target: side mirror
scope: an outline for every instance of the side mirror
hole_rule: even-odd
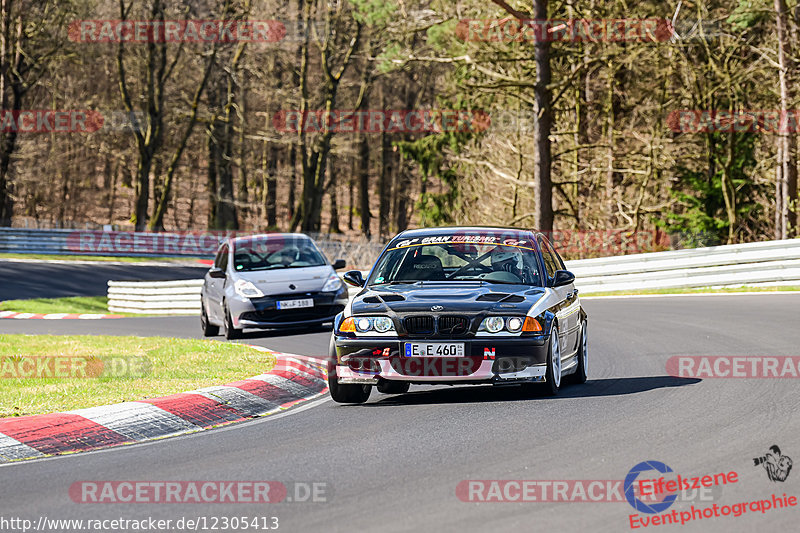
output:
[[[227,277],[225,271],[219,268],[211,268],[208,273],[211,278],[221,279],[225,279]]]
[[[559,270],[555,272],[555,274],[552,283],[552,287],[559,287],[571,284],[575,281],[575,277],[573,273],[565,270]]]
[[[350,285],[356,287],[362,287],[365,285],[365,281],[361,272],[357,270],[350,270],[343,275],[344,281]]]
[[[333,263],[332,267],[333,265],[334,270],[340,270],[346,267],[346,261],[342,259],[338,259]]]

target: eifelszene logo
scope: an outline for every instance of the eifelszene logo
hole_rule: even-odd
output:
[[[755,466],[762,465],[765,469],[770,480],[774,482],[778,481],[783,482],[787,479],[793,464],[792,459],[785,455],[782,455],[780,449],[777,445],[773,445],[765,455],[753,459]]]

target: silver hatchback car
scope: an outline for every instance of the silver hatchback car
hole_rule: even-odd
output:
[[[230,239],[222,243],[218,251],[212,268],[206,273],[201,293],[201,324],[205,337],[218,335],[221,327],[227,339],[239,338],[245,328],[277,328],[320,325],[332,321],[348,303],[348,291],[335,271],[346,267],[344,260],[338,260],[331,265],[312,239],[303,234],[265,234]]]

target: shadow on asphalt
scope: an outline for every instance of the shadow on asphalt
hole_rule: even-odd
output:
[[[260,330],[247,330],[241,334],[240,340],[256,339],[280,337],[291,337],[332,331],[332,325],[326,326],[302,327],[295,328]]]
[[[477,403],[519,401],[538,399],[548,399],[552,400],[626,395],[664,388],[678,387],[700,383],[702,379],[665,376],[653,376],[651,377],[635,377],[592,379],[581,385],[565,384],[557,396],[549,396],[545,394],[543,385],[526,388],[519,386],[498,387],[488,386],[456,386],[452,388],[415,391],[399,395],[381,395],[380,401],[364,404],[365,407],[375,407],[395,405],[407,405]]]

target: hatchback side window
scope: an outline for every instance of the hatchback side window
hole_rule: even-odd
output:
[[[228,246],[223,246],[219,251],[215,260],[214,266],[219,269],[226,270],[228,262]]]

